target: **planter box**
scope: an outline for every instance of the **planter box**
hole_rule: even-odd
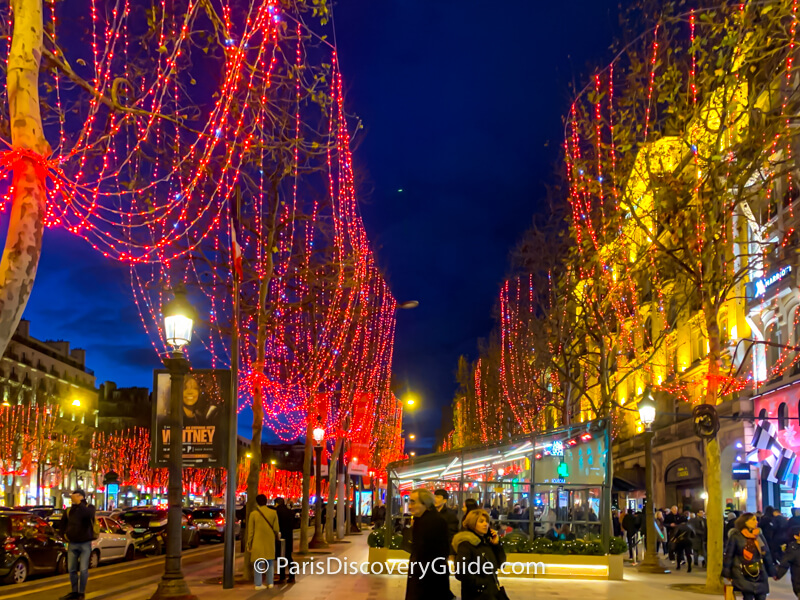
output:
[[[368,559],[370,564],[376,563],[380,563],[384,564],[391,560],[408,560],[410,555],[409,553],[404,550],[399,550],[384,548],[375,548],[369,547]]]
[[[529,554],[521,553],[509,553],[501,576],[520,577],[530,577],[556,579],[580,579],[623,580],[623,555],[588,556],[584,555]]]
[[[623,555],[608,555],[602,556],[538,554],[508,553],[504,571],[499,576],[558,579],[578,579],[623,580]],[[385,564],[399,560],[408,560],[410,554],[403,550],[392,550],[384,548],[369,548],[368,558],[371,565],[375,563]]]

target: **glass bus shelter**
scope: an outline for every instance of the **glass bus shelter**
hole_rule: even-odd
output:
[[[432,490],[444,489],[449,492],[448,506],[458,511],[459,518],[463,519],[463,504],[469,498],[475,499],[480,507],[492,514],[494,526],[502,533],[517,530],[526,534],[532,539],[543,536],[552,528],[568,524],[578,539],[589,533],[599,535],[607,549],[611,533],[611,480],[608,459],[609,436],[606,419],[589,422],[540,433],[527,434],[498,443],[421,456],[389,464],[386,502],[387,512],[387,525],[391,523],[395,529],[404,527],[409,516],[407,505],[411,490],[422,487]]]

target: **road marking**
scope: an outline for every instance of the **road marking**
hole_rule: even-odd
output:
[[[137,565],[126,569],[118,570],[112,570],[114,565],[110,565],[101,568],[110,570],[109,572],[96,575],[90,575],[89,581],[96,581],[100,579],[132,572],[148,567],[163,561],[164,557],[140,560]],[[13,594],[5,594],[0,590],[0,598],[19,598],[59,588],[69,584],[68,575],[61,575],[66,578],[64,581],[41,587],[36,587]],[[212,552],[222,550],[221,546],[217,546],[199,550],[195,550],[188,554],[182,554],[182,558],[186,558],[208,554]]]

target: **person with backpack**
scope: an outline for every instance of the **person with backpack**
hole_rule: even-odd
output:
[[[735,589],[741,591],[743,595],[743,600],[765,600],[769,590],[769,578],[777,575],[768,544],[762,535],[758,526],[758,518],[752,513],[745,513],[736,519],[735,525],[727,542],[723,559],[723,565],[722,576],[731,581]]]
[[[791,530],[792,541],[787,544],[781,561],[777,570],[777,579],[783,578],[787,571],[791,571],[791,578],[793,591],[796,597],[800,599],[800,527],[794,526]]]
[[[93,540],[97,539],[99,532],[94,506],[86,502],[85,492],[81,489],[75,489],[71,494],[72,505],[65,511],[59,523],[59,533],[67,540],[67,548],[68,568],[71,586],[71,592],[59,600],[84,600],[88,579],[88,572]]]

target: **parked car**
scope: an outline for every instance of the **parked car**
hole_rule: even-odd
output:
[[[15,511],[2,511],[0,515],[0,577],[7,583],[22,583],[33,573],[52,571],[64,574],[67,565],[65,544],[52,527],[43,519],[29,512]]]
[[[167,509],[148,507],[143,508],[139,507],[128,510],[121,514],[120,520],[133,527],[131,533],[135,542],[136,550],[147,555],[157,555],[162,553],[166,547],[168,513]],[[187,517],[183,514],[182,525],[182,548],[196,548],[199,544],[199,538],[196,526],[190,523]]]
[[[197,528],[199,536],[201,541],[215,539],[219,541],[223,541],[226,524],[225,513],[223,509],[219,507],[201,507],[194,510],[191,515],[191,521]],[[241,527],[239,523],[234,521],[234,532],[237,539],[240,535]]]
[[[13,510],[32,513],[46,520],[47,520],[52,516],[57,516],[59,519],[65,510],[62,508],[58,508],[51,505],[33,505],[31,506],[19,506],[14,508]]]
[[[100,528],[99,538],[92,542],[92,553],[90,559],[90,568],[98,567],[100,563],[117,560],[133,560],[136,549],[136,542],[132,529],[126,529],[120,522],[105,516],[96,517]]]

